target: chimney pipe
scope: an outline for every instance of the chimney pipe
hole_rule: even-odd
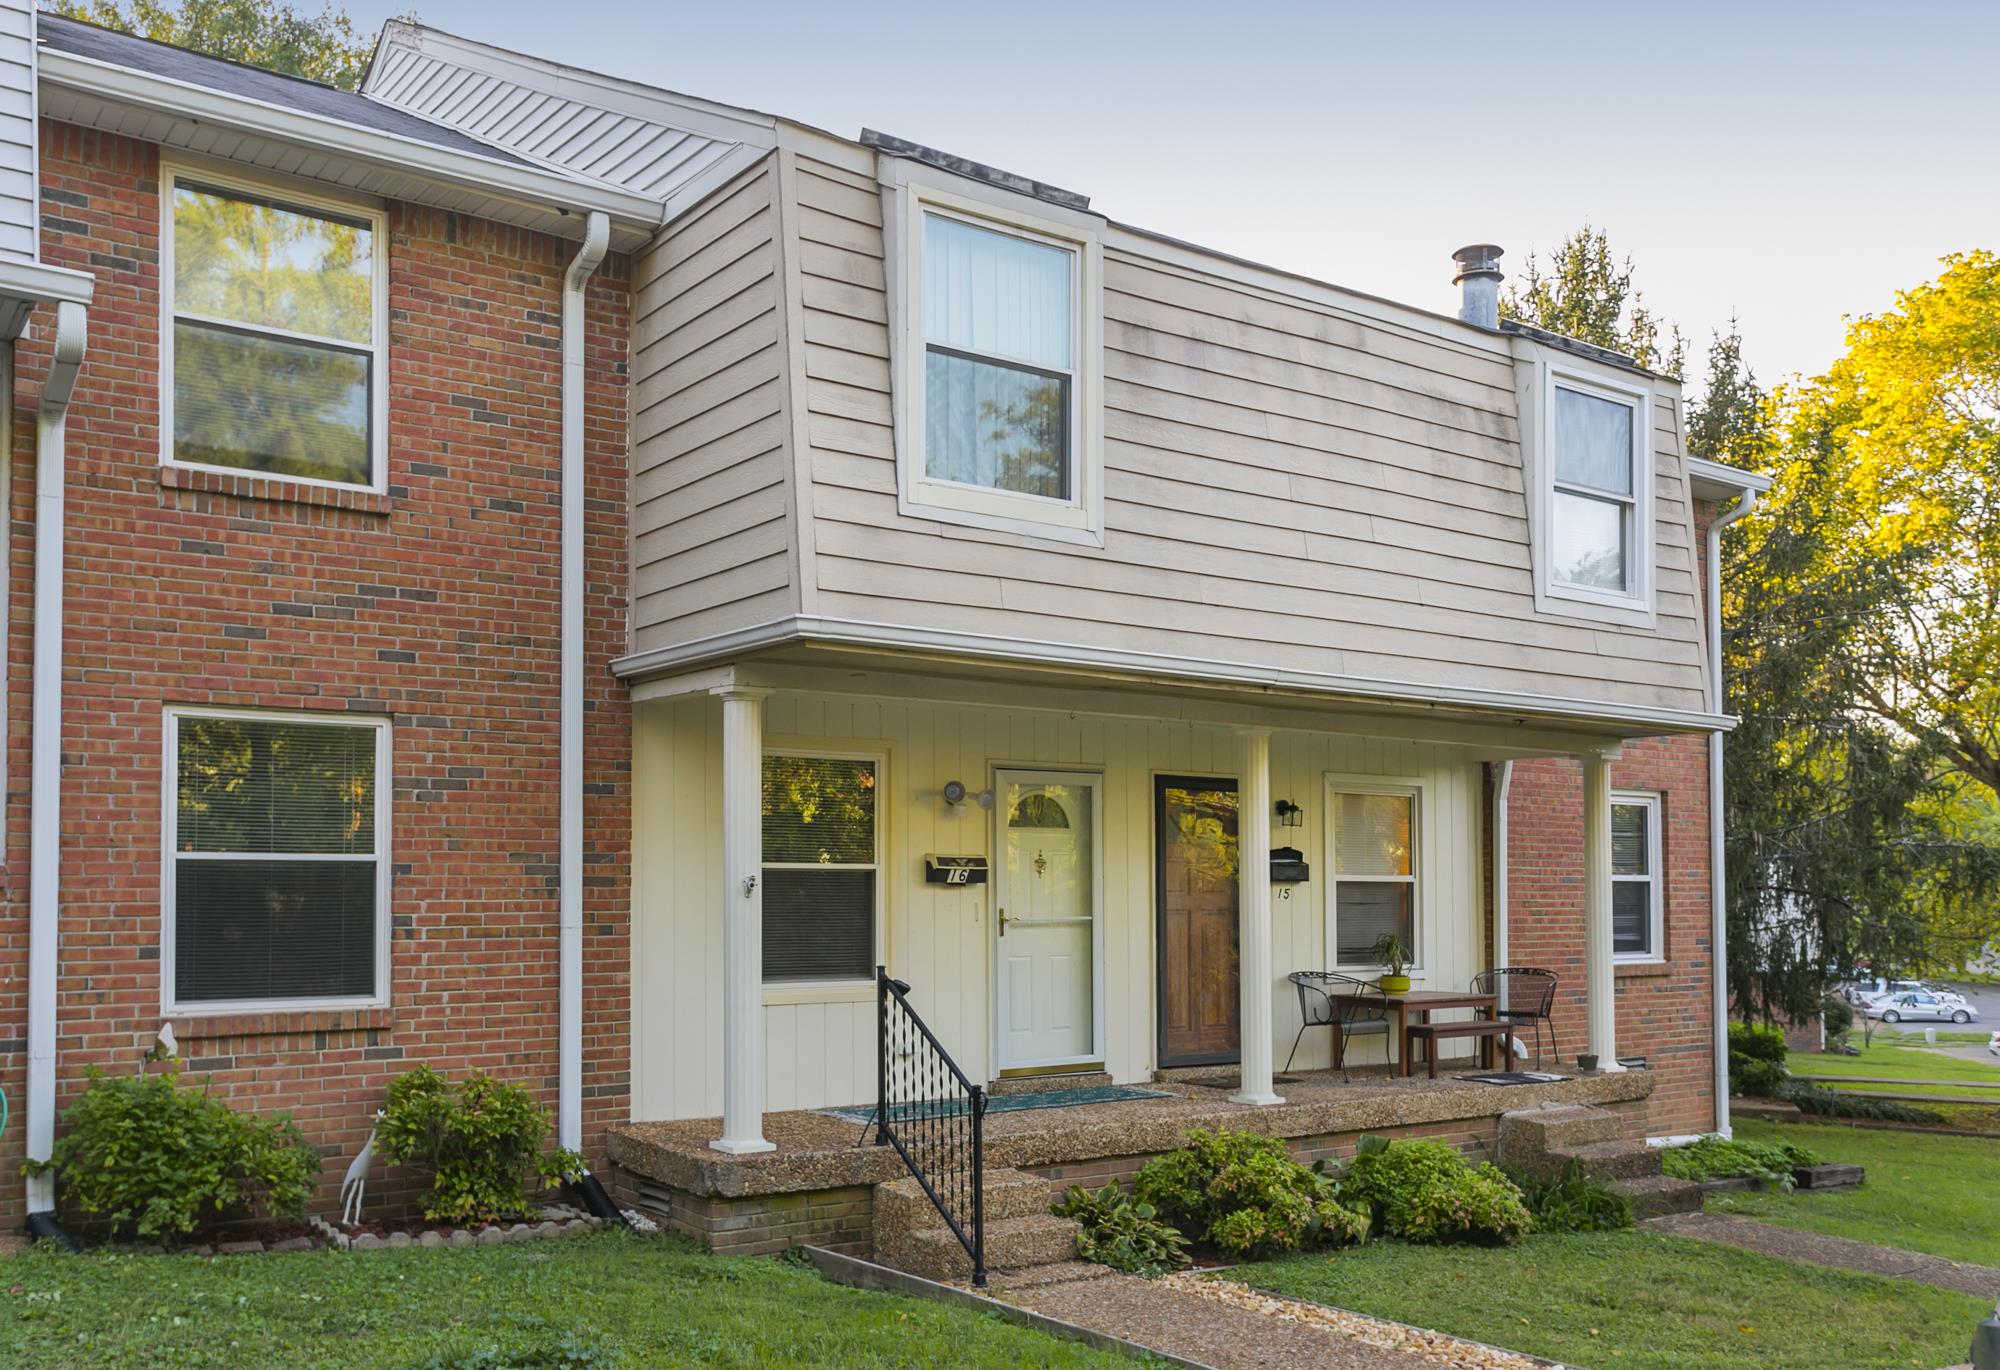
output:
[[[1453,281],[1463,287],[1462,301],[1458,316],[1464,322],[1489,330],[1498,330],[1498,304],[1499,284],[1503,277],[1497,261],[1504,254],[1500,246],[1482,243],[1459,248],[1452,256],[1459,267]]]

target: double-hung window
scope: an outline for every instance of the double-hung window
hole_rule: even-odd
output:
[[[991,203],[918,183],[904,186],[899,232],[898,493],[905,514],[1066,541],[1101,541],[1101,250],[1094,220],[996,190]]]
[[[867,981],[878,962],[879,840],[877,802],[880,761],[876,758],[770,753],[762,761],[763,978],[767,984]]]
[[[1614,957],[1637,961],[1663,960],[1663,890],[1658,795],[1619,792],[1612,800],[1612,909]]]
[[[1413,788],[1360,789],[1336,782],[1329,792],[1329,838],[1331,877],[1331,962],[1336,967],[1356,967],[1377,965],[1375,946],[1384,935],[1394,935],[1413,956],[1418,956],[1418,792]]]
[[[385,272],[383,220],[378,210],[324,205],[301,197],[250,189],[204,173],[169,170],[164,177],[165,303],[162,341],[163,461],[174,464],[373,489],[383,486]]]
[[[1649,611],[1651,578],[1650,495],[1651,466],[1647,429],[1649,394],[1646,389],[1550,366],[1544,394],[1547,410],[1543,453],[1545,534],[1540,552],[1542,590],[1548,597],[1630,613]]]
[[[236,1006],[264,1008],[378,1004],[386,1002],[389,894],[388,817],[389,730],[386,721],[173,709],[166,715],[166,867],[163,892],[165,1005],[169,1011],[221,1011]]]

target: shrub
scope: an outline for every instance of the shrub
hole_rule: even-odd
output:
[[[1942,1124],[1948,1120],[1944,1114],[1932,1109],[1885,1099],[1871,1098],[1824,1088],[1800,1081],[1788,1081],[1776,1097],[1800,1107],[1802,1112],[1818,1116],[1852,1118],[1922,1124]]]
[[[1532,1230],[1544,1233],[1572,1233],[1620,1230],[1632,1226],[1634,1219],[1630,1201],[1606,1188],[1602,1183],[1585,1175],[1575,1162],[1571,1162],[1559,1175],[1537,1180],[1516,1180],[1532,1220]]]
[[[1135,1177],[1134,1196],[1194,1240],[1206,1242],[1229,1255],[1244,1258],[1260,1257],[1317,1245],[1339,1245],[1364,1241],[1370,1228],[1367,1214],[1342,1203],[1342,1186],[1319,1168],[1308,1168],[1293,1160],[1282,1141],[1258,1133],[1192,1130],[1185,1146],[1148,1162]]]
[[[549,1115],[524,1087],[493,1079],[473,1070],[456,1088],[427,1065],[420,1065],[390,1083],[386,1109],[377,1126],[377,1138],[389,1160],[410,1163],[431,1173],[432,1184],[422,1203],[428,1219],[461,1222],[490,1222],[523,1212],[529,1204],[523,1181],[532,1173],[551,1185],[582,1170],[582,1158],[565,1150],[543,1156],[542,1145],[551,1125]]]
[[[1773,1026],[1731,1023],[1729,1033],[1729,1048],[1733,1056],[1737,1054],[1783,1066],[1788,1056],[1784,1033]]]
[[[1785,1066],[1733,1051],[1730,1055],[1730,1083],[1732,1092],[1739,1095],[1761,1098],[1776,1098],[1782,1093],[1789,1079]]]
[[[55,1172],[65,1212],[105,1225],[112,1236],[130,1235],[172,1243],[225,1219],[250,1215],[260,1206],[269,1216],[302,1218],[321,1167],[320,1156],[286,1115],[259,1118],[237,1112],[205,1091],[180,1088],[178,1061],[163,1073],[113,1079],[90,1067],[86,1089],[63,1115],[63,1131],[48,1162],[27,1164],[28,1174]]]
[[[1527,1233],[1532,1221],[1520,1189],[1489,1162],[1473,1168],[1448,1144],[1434,1139],[1386,1141],[1378,1137],[1363,1137],[1348,1173],[1347,1194],[1370,1205],[1381,1231],[1415,1242],[1481,1241],[1508,1243]]]
[[[1855,1019],[1855,1010],[1849,1002],[1839,995],[1830,994],[1824,997],[1822,1005],[1822,1022],[1827,1038],[1831,1041],[1842,1038],[1852,1029]]]
[[[1788,1193],[1794,1186],[1794,1167],[1818,1164],[1822,1158],[1808,1148],[1788,1143],[1765,1143],[1710,1135],[1686,1145],[1666,1149],[1661,1160],[1666,1174],[1683,1179],[1751,1178],[1773,1183]]]
[[[1190,1265],[1186,1239],[1173,1227],[1159,1220],[1152,1204],[1127,1198],[1114,1181],[1095,1193],[1074,1185],[1055,1207],[1055,1214],[1079,1222],[1078,1254],[1082,1258],[1127,1273],[1153,1278]]]

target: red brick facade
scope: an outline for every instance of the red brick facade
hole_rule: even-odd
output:
[[[530,1085],[553,1109],[557,1084],[560,320],[562,275],[574,246],[551,237],[398,202],[387,205],[389,296],[388,494],[336,492],[253,478],[163,473],[159,461],[159,154],[153,145],[48,122],[43,136],[43,257],[96,275],[89,348],[69,420],[59,1056],[63,1102],[79,1088],[86,1065],[133,1071],[161,1023],[162,710],[170,703],[365,714],[393,722],[391,1006],[371,1011],[174,1020],[189,1070],[238,1103],[290,1111],[329,1157],[328,1189],[363,1138],[389,1079],[420,1060],[457,1073],[473,1066]],[[625,468],[629,261],[614,254],[594,277],[588,300],[585,1031],[587,1148],[598,1155],[604,1126],[625,1117],[629,1066],[629,702],[606,666],[623,648],[627,554]],[[0,1078],[18,1112],[0,1143],[0,1176],[19,1173],[25,1064],[35,400],[46,363],[47,319],[38,318],[19,348],[14,393],[6,870],[0,936]],[[17,1183],[0,1185],[0,1226],[20,1215]]]

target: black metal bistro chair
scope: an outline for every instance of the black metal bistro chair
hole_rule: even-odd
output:
[[[1324,1026],[1335,1028],[1335,1067],[1341,1070],[1345,1082],[1349,1077],[1344,1061],[1350,1037],[1381,1035],[1387,1045],[1392,1040],[1385,996],[1377,985],[1352,977],[1330,972],[1298,971],[1286,977],[1296,986],[1303,1021],[1285,1068],[1288,1072],[1304,1033],[1309,1027]]]
[[[1536,1067],[1542,1064],[1541,1031],[1547,1025],[1550,1053],[1557,1049],[1552,1019],[1553,1004],[1559,977],[1550,970],[1528,967],[1503,967],[1483,971],[1474,977],[1471,986],[1474,992],[1496,996],[1495,1018],[1503,1022],[1528,1025],[1534,1038]]]

